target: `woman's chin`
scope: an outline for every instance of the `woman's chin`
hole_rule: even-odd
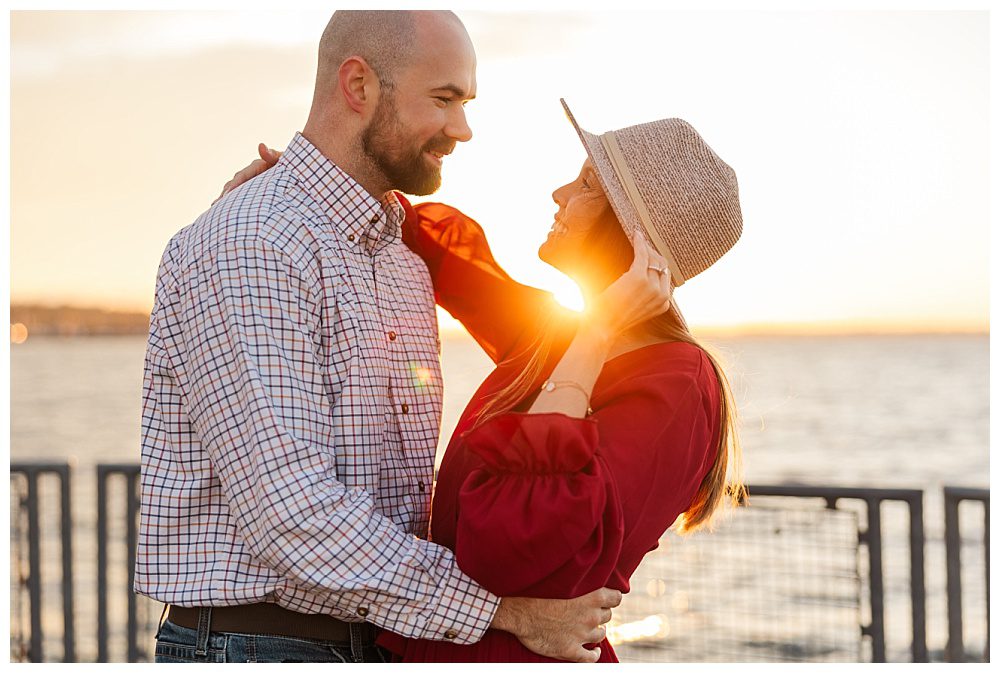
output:
[[[542,242],[537,251],[537,255],[540,260],[548,264],[552,265],[551,256],[551,244],[548,238]]]
[[[550,241],[547,241],[542,243],[538,250],[538,259],[564,274],[569,275],[567,269],[568,265],[566,264],[565,255],[561,253],[557,245]]]

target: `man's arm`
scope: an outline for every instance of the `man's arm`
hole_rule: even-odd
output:
[[[358,488],[347,488],[336,476],[332,404],[315,338],[319,316],[318,279],[266,240],[249,239],[224,242],[219,248],[185,264],[183,285],[175,289],[178,312],[168,329],[184,356],[175,362],[188,413],[202,449],[207,453],[237,531],[253,558],[308,594],[308,600],[296,606],[352,620],[363,619],[405,636],[465,643],[478,641],[492,619],[499,600],[459,571],[450,550],[418,539],[378,512],[373,496]]]
[[[287,256],[262,241],[235,242],[193,270],[193,281],[180,289],[184,348],[188,358],[180,365],[192,422],[208,452],[239,531],[253,557],[311,593],[315,607],[339,617],[365,620],[407,637],[466,643],[479,641],[488,625],[511,632],[533,651],[555,658],[584,662],[596,656],[581,644],[600,641],[597,625],[607,621],[621,594],[605,590],[569,601],[518,598],[498,599],[460,571],[449,549],[415,538],[378,513],[371,495],[359,489],[347,489],[336,477],[332,452],[323,440],[332,436],[330,405],[311,336],[318,298],[312,296],[319,280],[307,277]]]

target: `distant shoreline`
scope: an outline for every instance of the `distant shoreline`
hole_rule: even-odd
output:
[[[148,335],[150,314],[143,312],[118,311],[67,306],[18,305],[12,303],[10,311],[12,341],[17,342],[15,331],[23,333],[25,338],[37,336],[58,336],[63,337],[129,335]],[[15,330],[17,325],[24,326]]]
[[[842,329],[834,328],[827,330],[806,327],[799,329],[794,328],[769,330],[765,329],[720,329],[710,328],[698,329],[696,325],[692,330],[696,337],[715,338],[829,338],[850,337],[895,337],[918,336],[949,336],[988,337],[990,333],[988,329],[923,329],[919,328],[909,329],[852,329],[848,328]]]
[[[11,304],[11,327],[21,324],[26,331],[26,337],[143,336],[148,334],[150,314],[145,312],[125,311],[67,306],[48,306],[28,304]],[[989,329],[971,327],[952,329],[877,327],[869,328],[851,325],[833,325],[750,325],[731,327],[692,327],[696,336],[708,338],[833,337],[917,336],[922,335],[989,336]],[[443,338],[465,335],[464,329],[445,324],[440,331]]]

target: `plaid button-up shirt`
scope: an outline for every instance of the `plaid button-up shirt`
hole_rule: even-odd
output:
[[[162,602],[183,606],[218,606],[270,601],[297,612],[329,614],[346,621],[368,621],[404,636],[465,643],[478,641],[491,620],[499,600],[459,571],[451,551],[426,541],[442,396],[438,333],[431,282],[424,263],[400,241],[402,207],[392,194],[380,203],[298,134],[274,168],[231,193],[170,241],[160,263],[145,362],[143,386],[141,520],[134,590]]]

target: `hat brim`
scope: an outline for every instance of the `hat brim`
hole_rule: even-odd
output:
[[[565,99],[559,98],[567,116],[577,133],[588,155],[611,206],[629,239],[634,242],[634,237],[638,232],[652,248],[656,248],[645,228],[637,211],[630,201],[618,175],[615,170],[600,137],[583,129],[577,122]],[[683,327],[688,330],[688,326],[672,292],[671,299],[671,306]]]

